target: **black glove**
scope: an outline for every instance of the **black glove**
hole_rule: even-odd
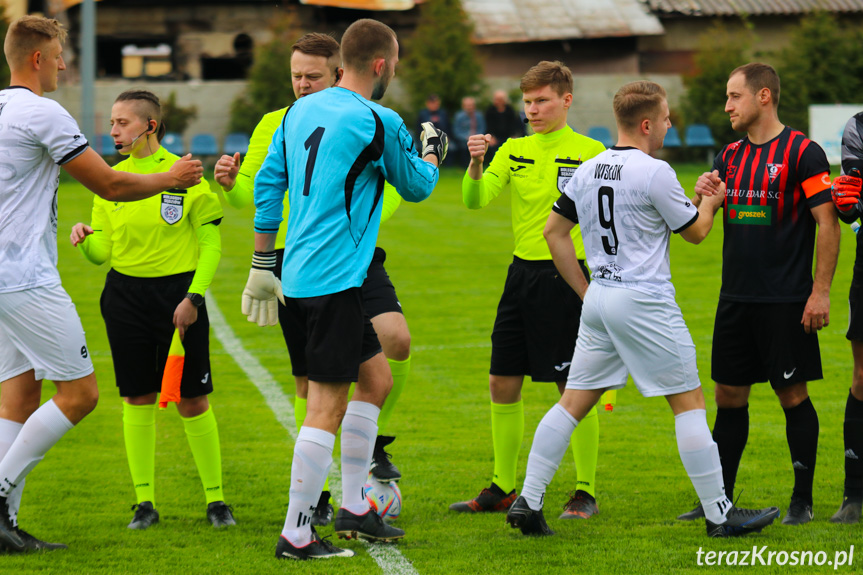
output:
[[[437,128],[430,122],[421,123],[422,130],[421,135],[421,146],[422,150],[421,157],[424,157],[429,154],[433,154],[437,157],[438,165],[441,165],[446,155],[448,148],[448,137],[445,132]]]

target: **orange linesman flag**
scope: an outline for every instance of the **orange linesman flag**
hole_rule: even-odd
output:
[[[169,353],[165,367],[162,380],[159,407],[163,409],[167,408],[169,402],[179,403],[181,397],[180,393],[185,357],[185,351],[178,331],[175,329],[169,349]]]
[[[617,400],[617,389],[612,389],[604,392],[600,399],[600,404],[604,406],[605,411],[613,411],[615,405]],[[163,384],[163,390],[164,388],[164,382]]]

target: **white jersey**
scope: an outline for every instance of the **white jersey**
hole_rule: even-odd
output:
[[[630,288],[649,293],[663,292],[673,294],[669,260],[669,240],[671,232],[680,232],[696,221],[698,216],[697,209],[686,196],[672,169],[666,162],[653,158],[636,148],[615,148],[605,151],[583,164],[570,179],[553,209],[581,226],[587,261],[595,281]]]
[[[24,87],[12,87],[0,91],[0,293],[19,291],[39,286],[58,284],[60,280],[57,268],[57,199],[60,165],[73,159],[85,151],[89,144],[74,119],[57,102],[37,95]]]

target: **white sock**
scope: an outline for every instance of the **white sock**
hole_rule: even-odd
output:
[[[557,470],[570,442],[570,438],[579,422],[559,404],[555,404],[545,415],[537,428],[529,456],[524,486],[521,493],[531,509],[537,511],[542,509],[544,495],[547,487]]]
[[[707,519],[714,523],[724,523],[728,511],[732,505],[725,493],[718,448],[711,435],[706,420],[706,410],[696,409],[675,415],[675,428],[679,453],[684,466],[700,500]]]
[[[24,424],[9,420],[0,418],[0,463],[2,461]],[[12,522],[13,526],[17,526],[17,515],[25,482],[23,479],[16,488],[11,491],[7,498],[8,513]]]
[[[317,505],[327,474],[332,463],[332,455],[336,436],[326,431],[303,426],[299,431],[294,450],[290,481],[290,496],[288,509],[282,535],[296,547],[306,546],[311,540],[311,517]]]
[[[51,399],[36,410],[26,421],[6,454],[0,462],[0,497],[8,497],[10,493],[42,459],[49,449],[56,444],[63,435],[74,427],[73,425]]]
[[[377,424],[380,409],[373,404],[356,401],[350,401],[345,416],[342,422],[341,441],[341,457],[343,494],[341,507],[355,514],[360,515],[366,513],[369,509],[369,505],[363,494],[363,487],[367,480],[378,429]]]

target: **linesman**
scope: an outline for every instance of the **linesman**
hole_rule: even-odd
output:
[[[216,527],[236,524],[229,506],[225,505],[222,486],[221,452],[217,423],[207,396],[214,390],[209,357],[209,325],[204,295],[214,276],[222,251],[218,225],[222,217],[221,203],[205,181],[187,189],[170,189],[143,201],[119,204],[94,197],[91,225],[79,223],[73,227],[70,238],[88,260],[97,265],[111,261],[100,303],[111,350],[117,386],[123,399],[123,426],[128,461],[137,499],[129,529],[145,529],[160,519],[155,506],[155,483],[156,403],[174,330],[178,332],[186,352],[178,408],[205,492],[208,519]],[[120,154],[130,156],[115,166],[115,170],[141,174],[164,172],[179,159],[159,144],[165,132],[159,99],[149,91],[137,90],[120,93],[113,106],[111,116],[111,135]]]

